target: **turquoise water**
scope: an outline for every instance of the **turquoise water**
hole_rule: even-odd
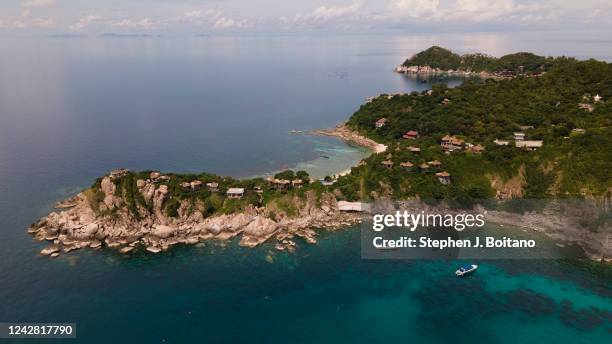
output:
[[[380,342],[387,340],[418,343],[471,342],[495,343],[516,342],[597,343],[610,341],[612,301],[611,275],[597,275],[573,264],[554,261],[480,261],[481,269],[467,279],[456,279],[453,274],[459,262],[431,261],[373,261],[360,259],[359,231],[352,229],[324,234],[315,247],[300,242],[296,254],[277,253],[270,244],[254,249],[238,248],[235,242],[181,247],[155,256],[137,252],[126,257],[110,250],[72,252],[53,260],[37,256],[43,246],[24,231],[29,224],[50,211],[54,202],[76,193],[102,174],[116,167],[186,172],[207,171],[239,177],[262,175],[290,167],[306,168],[318,177],[345,169],[367,153],[331,138],[289,134],[290,129],[305,130],[330,127],[346,119],[369,96],[383,92],[409,92],[430,87],[390,71],[408,55],[436,43],[462,52],[481,51],[498,54],[527,49],[544,54],[612,59],[610,35],[536,33],[394,36],[202,38],[178,39],[154,38],[0,39],[3,55],[0,66],[0,322],[77,322],[77,343],[142,342]]]
[[[599,343],[609,341],[612,322],[612,302],[609,281],[575,266],[554,261],[502,261],[480,262],[481,268],[468,278],[455,278],[454,271],[459,262],[433,261],[370,261],[361,259],[359,251],[359,231],[354,228],[332,233],[324,233],[318,245],[311,246],[299,241],[296,254],[281,253],[266,245],[250,250],[241,248],[234,242],[223,245],[216,243],[182,247],[156,256],[139,253],[126,257],[110,251],[82,252],[39,263],[45,265],[47,276],[44,281],[34,278],[29,292],[20,292],[10,298],[3,298],[5,307],[13,310],[12,319],[25,320],[63,319],[77,321],[78,335],[85,342],[131,341],[180,343],[198,340],[221,342],[251,341],[256,342],[364,342],[403,341],[435,343],[514,343],[518,342]]]

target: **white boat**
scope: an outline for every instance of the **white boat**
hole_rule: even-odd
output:
[[[465,265],[460,267],[455,273],[458,277],[461,277],[468,274],[473,272],[474,271],[478,268],[478,265],[477,265],[471,264],[473,265]]]

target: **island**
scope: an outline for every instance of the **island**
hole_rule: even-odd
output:
[[[440,82],[427,91],[373,97],[359,108],[346,122],[333,129],[317,131],[313,134],[334,136],[370,148],[373,153],[345,173],[315,181],[304,171],[283,171],[267,178],[236,179],[207,173],[184,174],[118,169],[98,179],[88,188],[69,199],[56,204],[57,210],[32,224],[28,230],[36,239],[51,243],[40,253],[54,257],[76,249],[108,247],[127,253],[139,247],[156,254],[178,244],[194,244],[206,240],[226,240],[239,236],[241,246],[252,247],[273,240],[276,249],[294,251],[297,237],[315,244],[318,231],[339,229],[364,221],[373,204],[377,211],[410,207],[418,209],[455,209],[486,208],[490,220],[540,230],[554,238],[579,243],[590,258],[610,259],[610,200],[612,193],[612,81],[612,64],[595,60],[581,61],[567,57],[552,58],[523,53],[496,58],[480,54],[460,56],[442,48],[432,47],[407,60],[399,71],[407,73],[463,73],[470,76],[461,86],[450,88]]]
[[[398,73],[415,74],[473,76],[496,78],[512,78],[518,76],[536,76],[542,74],[551,69],[553,65],[567,59],[563,57],[557,58],[539,56],[532,53],[522,52],[506,55],[499,58],[480,53],[460,55],[442,47],[434,46],[416,54],[395,69]]]

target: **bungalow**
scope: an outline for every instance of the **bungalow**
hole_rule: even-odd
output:
[[[392,169],[394,164],[393,161],[389,160],[384,160],[386,161],[382,161],[381,163],[384,167],[388,169]]]
[[[335,179],[330,180],[328,181],[324,179],[320,180],[320,181],[323,186],[331,186],[335,184],[337,180]]]
[[[437,160],[435,160],[427,162],[427,166],[428,165],[432,167],[437,168],[441,167],[442,163],[441,162]]]
[[[470,151],[476,154],[480,154],[485,150],[484,146],[483,146],[479,144],[472,146],[470,149]]]
[[[229,188],[226,193],[228,198],[233,199],[239,199],[243,197],[245,189],[243,188]]]
[[[202,187],[203,183],[202,182],[198,180],[195,180],[190,183],[190,187],[194,190],[198,190]]]
[[[460,150],[463,149],[464,142],[463,140],[453,136],[445,135],[441,140],[441,145],[443,150],[447,152],[452,152],[456,150]]]
[[[262,187],[258,185],[259,186],[256,186],[254,187],[254,191],[259,194],[262,194],[264,192]]]
[[[411,130],[407,132],[402,136],[405,139],[416,139],[418,136],[418,132],[413,130]]]
[[[446,98],[445,97],[441,103],[442,105],[446,105],[450,103],[451,102],[450,99]]]
[[[409,149],[408,150],[412,153],[419,154],[421,151],[421,149],[417,147],[411,146],[407,148]]]
[[[124,168],[119,168],[121,169],[116,169],[111,171],[109,175],[110,179],[116,179],[122,177],[126,175],[130,172],[129,170]]]
[[[360,202],[356,202],[338,201],[338,209],[339,211],[352,212],[368,212],[369,210],[369,204]]]
[[[414,166],[414,164],[408,161],[400,163],[400,166],[404,169],[408,171],[412,171]]]
[[[292,180],[291,183],[293,187],[301,188],[302,187],[304,182],[302,181],[304,180],[298,179],[294,179],[296,180]]]
[[[208,182],[210,183],[206,183],[206,185],[209,190],[209,191],[214,192],[218,191],[219,184],[215,182]]]
[[[421,163],[423,164],[419,165],[419,168],[422,173],[428,173],[430,166],[426,163]]]
[[[525,138],[525,134],[521,132],[515,132],[514,135],[514,140],[517,141],[523,141]]]
[[[170,180],[170,177],[163,175],[159,172],[151,172],[150,175],[150,179],[154,182],[166,181]]]
[[[441,184],[448,185],[451,183],[451,177],[450,173],[449,173],[445,171],[437,173],[436,172],[436,176]]]
[[[584,103],[579,103],[578,106],[581,109],[585,110],[589,112],[593,112],[594,110],[594,106],[592,104]]]
[[[493,141],[496,145],[501,146],[505,146],[509,145],[509,141],[505,140],[502,140],[496,139]]]
[[[539,140],[538,141],[534,140],[530,141],[516,141],[515,146],[519,148],[522,148],[526,150],[533,151],[543,146],[543,141]]]
[[[273,188],[277,190],[282,190],[286,189],[291,185],[291,181],[290,180],[282,179],[269,178],[268,180]]]
[[[382,118],[378,119],[375,123],[375,128],[381,128],[387,123],[387,119],[385,118]]]
[[[184,189],[191,189],[191,184],[188,182],[183,182],[179,185]]]

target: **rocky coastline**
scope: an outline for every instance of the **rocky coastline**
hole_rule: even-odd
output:
[[[162,210],[168,191],[166,186],[146,182],[138,187],[144,197],[153,203],[153,212],[141,212],[142,216],[138,219],[125,208],[125,200],[115,195],[115,187],[110,176],[105,176],[101,183],[104,196],[99,205],[100,210],[95,212],[85,191],[57,205],[59,209],[31,225],[28,230],[37,240],[50,243],[40,253],[45,256],[56,257],[63,253],[83,248],[97,249],[107,247],[115,249],[122,253],[129,253],[139,246],[152,253],[162,252],[177,244],[196,244],[205,240],[228,240],[240,235],[240,245],[246,247],[255,247],[269,240],[276,240],[275,249],[282,251],[293,251],[296,246],[296,239],[300,238],[308,244],[316,243],[317,232],[312,228],[332,230],[356,224],[363,220],[363,214],[339,212],[335,198],[330,194],[323,194],[317,203],[313,194],[308,194],[308,199],[295,217],[281,216],[272,219],[269,209],[252,207],[240,213],[219,215],[205,218],[200,211],[190,211],[187,203],[182,204],[179,210],[179,216],[175,218],[166,216]]]
[[[433,76],[441,76],[443,75],[448,76],[465,77],[463,78],[472,77],[489,78],[498,79],[502,79],[508,77],[498,73],[492,73],[484,71],[479,72],[462,70],[445,70],[437,68],[433,68],[429,66],[411,66],[399,65],[393,70],[398,73],[410,75]]]

